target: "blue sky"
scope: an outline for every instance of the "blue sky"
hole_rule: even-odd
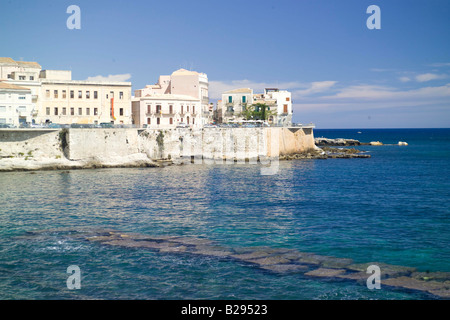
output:
[[[301,123],[314,122],[318,128],[450,127],[450,1],[446,0],[370,0],[359,0],[225,1],[206,0],[176,1],[118,1],[44,0],[34,1],[0,0],[0,56],[39,62],[44,69],[71,69],[73,78],[78,80],[107,78],[132,82],[134,90],[156,82],[160,74],[170,74],[179,67],[207,73],[210,83],[210,97],[214,102],[224,90],[242,87],[250,87],[261,93],[264,87],[277,87],[292,91],[294,106],[294,121]],[[81,30],[70,30],[66,27],[67,7],[74,4],[81,8]],[[381,8],[381,30],[369,30],[366,25],[367,7],[373,4]]]

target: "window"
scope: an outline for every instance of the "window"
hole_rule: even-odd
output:
[[[98,92],[96,91],[94,91],[94,99],[98,99]]]
[[[119,111],[119,115],[122,116],[124,115],[123,108],[120,108]]]
[[[189,106],[186,107],[187,111],[188,113],[189,111]]]
[[[98,114],[98,108],[94,108],[94,115],[97,116]]]
[[[47,107],[46,110],[46,115],[50,115],[50,107]]]
[[[169,124],[171,124],[172,126],[173,122],[173,118],[170,118],[169,120]]]
[[[246,103],[246,96],[242,96],[242,102],[245,103]]]
[[[182,104],[181,109],[181,114],[185,113],[183,112],[183,108],[184,106]]]
[[[193,106],[192,109],[192,113],[195,114],[195,106]]]
[[[232,96],[229,96],[228,98],[228,102],[231,103],[232,103]]]
[[[80,89],[78,92],[78,98],[81,99],[82,97],[82,92]]]
[[[286,101],[290,101],[290,97],[286,97]]]
[[[88,115],[89,117],[90,113],[90,108],[86,108],[86,115]]]
[[[156,107],[156,111],[157,113],[161,113],[161,105],[157,105]]]
[[[192,118],[192,124],[195,124],[195,118]]]
[[[58,109],[56,106],[54,109],[54,115],[57,116],[58,114]]]
[[[65,99],[66,99],[66,90],[62,90],[62,98]]]
[[[50,90],[46,90],[46,98],[50,98]]]
[[[64,106],[62,110],[62,115],[66,115],[66,109]]]
[[[86,91],[86,99],[90,99],[90,91]]]
[[[119,99],[123,99],[123,92],[119,92]]]
[[[26,97],[22,95],[17,98],[20,100],[25,100],[26,98]]]
[[[147,118],[147,124],[150,125],[151,123],[151,118]]]
[[[74,91],[72,90],[70,90],[70,98],[73,99],[74,99]]]
[[[29,79],[29,80],[33,81],[34,80],[34,76],[30,76]]]
[[[19,80],[26,80],[26,77],[24,76],[19,76]]]
[[[172,114],[173,114],[173,105],[169,105],[169,113]]]
[[[78,108],[78,115],[82,115],[82,108]]]
[[[8,74],[7,77],[8,79],[12,79],[12,75],[10,74]]]
[[[2,113],[6,112],[6,106],[0,106],[0,113]]]
[[[58,90],[54,90],[54,98],[57,99],[58,97]]]
[[[283,105],[283,113],[288,113],[288,105],[284,104],[286,105]]]
[[[74,108],[70,108],[71,115],[73,116],[74,114]]]
[[[189,115],[187,118],[187,124],[189,124]]]
[[[151,113],[151,105],[147,105],[147,113]]]
[[[157,125],[160,125],[160,118],[157,118]]]

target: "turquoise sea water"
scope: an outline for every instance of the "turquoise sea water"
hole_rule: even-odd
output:
[[[64,237],[55,232],[33,237],[23,237],[27,231],[64,228],[98,227],[152,235],[175,235],[207,238],[231,248],[258,246],[286,248],[351,259],[360,263],[376,261],[413,267],[421,271],[450,271],[450,166],[450,129],[315,130],[315,137],[352,138],[365,142],[379,140],[386,144],[406,141],[410,145],[359,146],[373,156],[368,159],[338,159],[281,161],[278,175],[261,176],[259,165],[192,165],[157,168],[113,169],[0,173],[0,299],[428,299],[427,294],[390,289],[372,290],[356,282],[312,279],[300,274],[290,275],[275,274],[232,260],[185,254],[163,254],[145,250],[114,247]],[[78,265],[82,273],[82,288],[71,292],[66,286],[68,265]]]

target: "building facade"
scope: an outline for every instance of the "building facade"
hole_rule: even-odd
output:
[[[135,91],[135,96],[132,102],[132,110],[133,122],[136,126],[154,128],[172,128],[182,125],[186,125],[190,127],[202,127],[203,125],[212,121],[212,111],[209,103],[208,90],[208,79],[206,74],[183,69],[179,69],[169,76],[165,75],[160,76],[157,83]]]
[[[253,104],[253,90],[249,88],[234,89],[236,90],[227,91],[222,94],[221,106],[222,114],[222,121],[226,123],[227,122],[234,121],[242,119],[242,113],[246,107]]]
[[[35,106],[32,100],[31,90],[27,88],[3,82],[0,82],[0,124],[6,124],[18,127],[24,124],[32,122],[32,116]]]
[[[26,88],[30,90],[33,108],[27,108],[31,113],[27,118],[27,122],[39,124],[45,123],[74,124],[98,124],[102,123],[125,124],[131,124],[132,120],[131,111],[131,82],[103,82],[72,80],[71,70],[42,70],[41,66],[35,62],[14,61],[10,58],[0,58],[0,79],[9,84]]]
[[[36,116],[36,123],[42,123],[77,124],[98,124],[102,123],[121,124],[131,124],[132,120],[131,113],[131,82],[100,82],[71,80],[71,76],[70,71],[45,70],[41,72],[41,87],[37,102],[38,106],[38,112]]]
[[[242,88],[224,92],[222,95],[222,100],[219,100],[217,104],[217,112],[222,116],[217,116],[224,123],[232,121],[238,121],[243,119],[242,112],[249,106],[260,103],[268,106],[269,115],[267,120],[269,124],[281,126],[288,126],[292,124],[292,103],[291,92],[285,90],[281,90],[277,88],[266,88],[263,93],[254,94],[252,89],[248,88]]]
[[[141,127],[167,129],[174,128],[178,126],[184,125],[195,128],[199,128],[203,125],[202,120],[201,104],[199,100],[189,96],[169,94],[158,94],[135,99],[132,103],[132,110],[134,125]]]

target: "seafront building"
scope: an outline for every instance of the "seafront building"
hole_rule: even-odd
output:
[[[21,122],[32,123],[40,124],[47,123],[72,124],[98,124],[102,123],[125,124],[131,124],[131,82],[105,82],[72,80],[71,70],[45,70],[36,62],[15,61],[10,58],[0,58],[0,82],[22,87],[30,90],[32,107],[27,107],[25,111],[20,111]]]
[[[253,105],[253,90],[249,88],[234,89],[236,90],[227,91],[222,94],[221,106],[222,110],[222,121],[226,122],[234,121],[243,117],[241,115],[247,106]]]
[[[135,91],[135,96],[132,102],[133,123],[138,127],[159,128],[169,129],[179,126],[186,126],[194,128],[199,128],[212,121],[212,108],[209,103],[208,90],[209,89],[207,74],[180,69],[169,75],[161,75],[157,83]]]
[[[32,101],[32,97],[31,90],[27,88],[3,82],[0,82],[0,125],[5,124],[9,124],[18,127],[22,124],[32,122],[31,116],[33,113],[35,105]]]
[[[40,74],[41,89],[38,100],[38,113],[36,116],[36,122],[41,123],[49,122],[67,124],[98,124],[102,123],[121,124],[131,124],[131,82],[114,82],[80,81],[71,79],[71,71],[61,70],[43,70]]]
[[[292,124],[292,113],[293,115],[291,92],[285,90],[281,90],[277,88],[266,88],[263,93],[254,94],[252,89],[248,88],[241,88],[222,93],[222,99],[218,101],[217,106],[218,119],[225,123],[242,120],[242,112],[249,106],[260,103],[268,106],[268,111],[272,111],[267,119],[269,124],[283,126],[288,126]]]

